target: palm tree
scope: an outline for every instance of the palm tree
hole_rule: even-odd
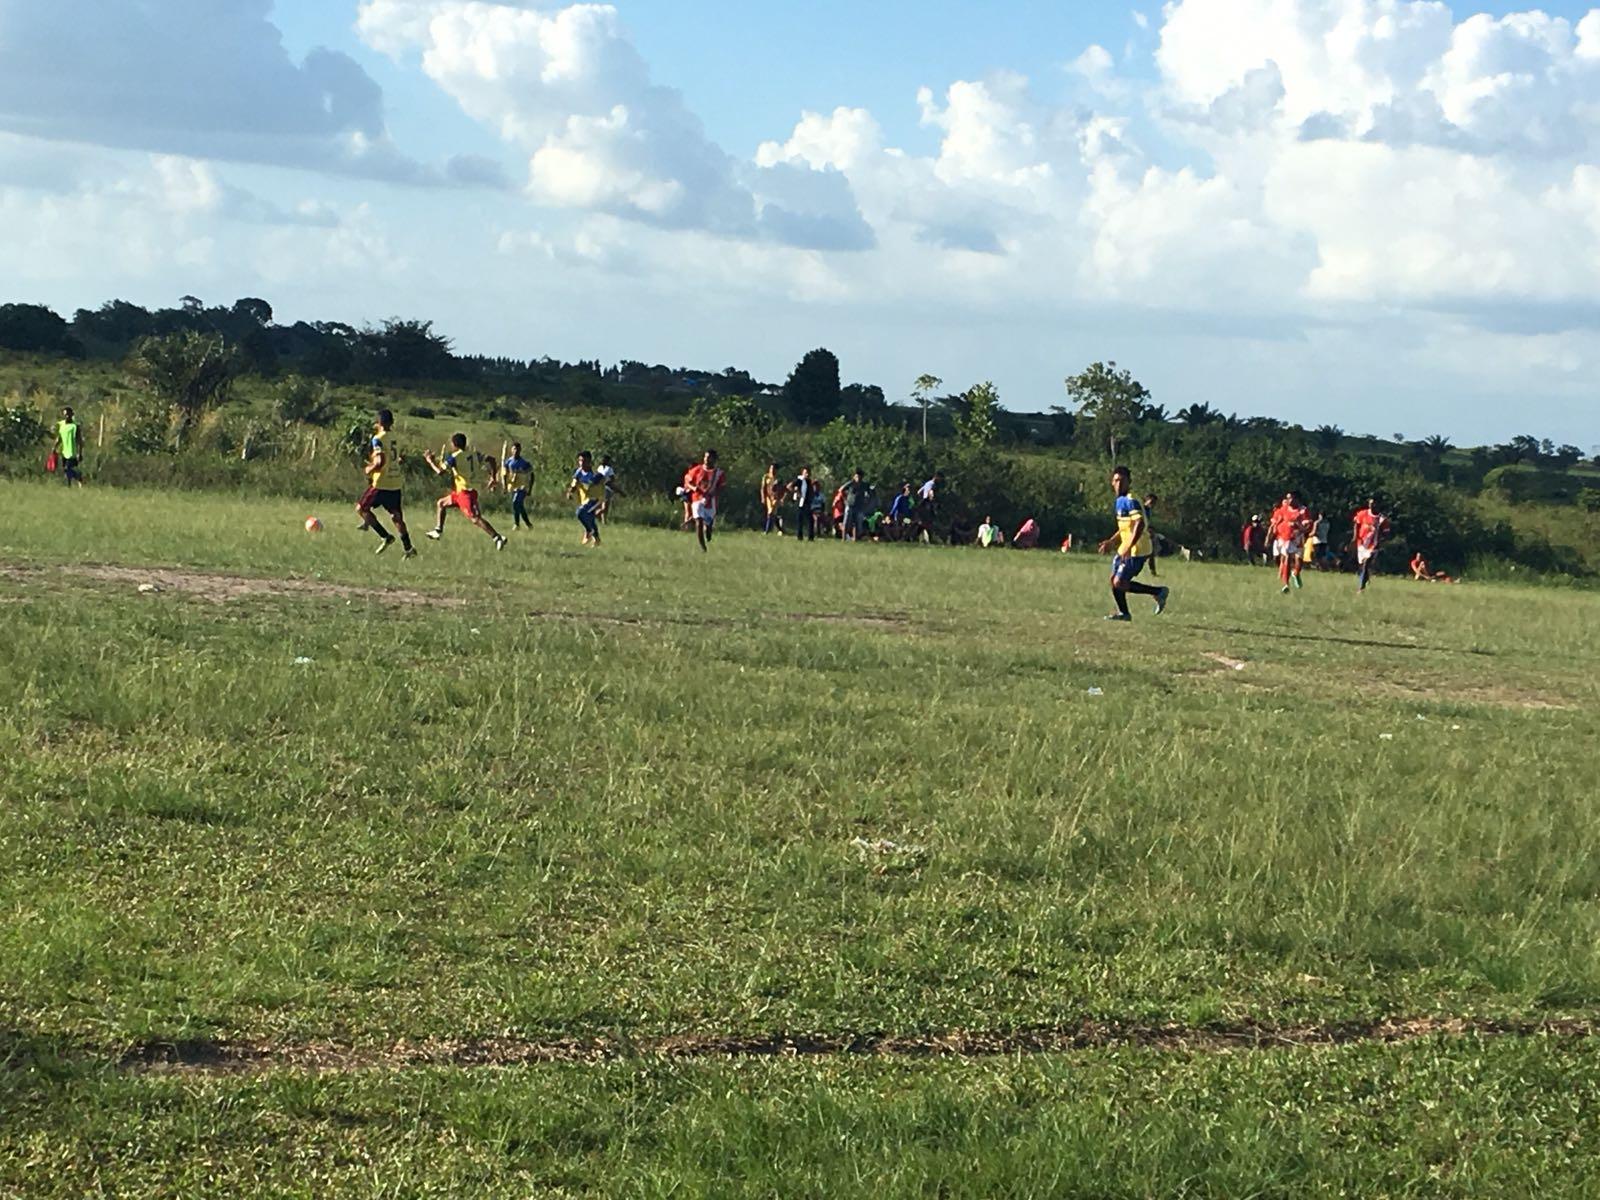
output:
[[[1176,419],[1191,427],[1196,428],[1216,423],[1222,420],[1224,414],[1205,403],[1194,403],[1179,411],[1176,415]]]
[[[928,439],[927,424],[927,415],[932,395],[942,384],[943,380],[933,374],[922,374],[915,380],[912,390],[912,396],[919,404],[922,410],[922,440],[925,445]]]
[[[1345,435],[1343,430],[1337,425],[1325,424],[1317,427],[1313,432],[1313,437],[1318,447],[1325,451],[1337,450]]]
[[[1425,456],[1436,461],[1440,460],[1454,448],[1451,442],[1445,437],[1441,435],[1432,435],[1421,440],[1418,445]]]
[[[1165,423],[1170,419],[1164,406],[1157,404],[1143,406],[1138,418],[1140,422]]]

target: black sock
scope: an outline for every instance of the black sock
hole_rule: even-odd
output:
[[[368,527],[385,542],[394,540],[388,532],[375,517],[368,516]]]
[[[1135,581],[1129,581],[1125,586],[1125,590],[1134,594],[1155,596],[1159,591],[1159,588],[1148,585]]]
[[[1130,615],[1125,593],[1123,589],[1112,588],[1112,592],[1114,600],[1121,615],[1126,616]]]
[[[408,552],[413,549],[410,537],[408,532],[402,532],[400,536],[403,548]]]

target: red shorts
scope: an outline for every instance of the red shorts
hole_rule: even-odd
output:
[[[477,517],[479,513],[479,499],[477,490],[470,490],[461,492],[452,492],[450,499],[460,511],[471,517]]]

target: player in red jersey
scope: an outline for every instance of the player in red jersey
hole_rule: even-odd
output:
[[[1390,529],[1389,519],[1381,513],[1375,498],[1369,498],[1364,508],[1354,515],[1352,539],[1355,549],[1358,566],[1358,591],[1364,591],[1370,579],[1372,563]]]
[[[1273,538],[1273,553],[1278,558],[1280,579],[1283,593],[1288,593],[1292,584],[1297,589],[1302,586],[1301,575],[1305,539],[1311,527],[1310,514],[1297,492],[1290,490],[1270,516],[1270,527]]]
[[[717,466],[717,452],[707,449],[700,464],[690,468],[683,481],[691,504],[691,510],[700,546],[703,551],[707,549],[713,534],[719,500],[726,481],[726,473]]]

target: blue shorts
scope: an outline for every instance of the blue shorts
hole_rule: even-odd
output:
[[[1131,581],[1140,574],[1147,560],[1146,556],[1133,556],[1125,557],[1118,555],[1113,561],[1111,578],[1114,584],[1125,584]]]

